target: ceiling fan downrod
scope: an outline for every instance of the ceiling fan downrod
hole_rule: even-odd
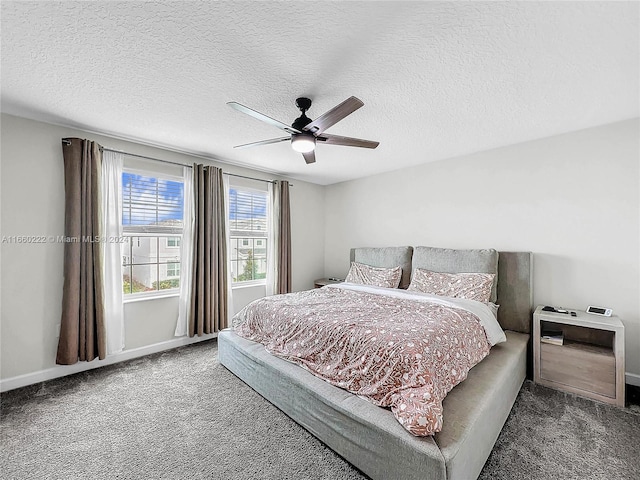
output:
[[[302,113],[300,117],[299,117],[292,123],[292,127],[298,130],[302,130],[305,126],[312,122],[312,120],[306,116],[305,112],[309,109],[312,103],[311,99],[304,97],[300,97],[296,99],[296,105]]]

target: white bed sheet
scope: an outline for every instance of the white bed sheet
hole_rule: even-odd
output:
[[[482,326],[486,332],[489,343],[493,346],[506,341],[506,337],[492,310],[487,304],[473,300],[462,299],[432,295],[418,292],[409,292],[405,290],[363,285],[344,282],[342,283],[330,284],[322,288],[341,288],[350,290],[359,291],[401,298],[405,298],[419,301],[436,303],[448,307],[461,308],[472,313],[478,317]]]

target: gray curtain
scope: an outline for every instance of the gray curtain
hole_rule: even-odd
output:
[[[291,292],[292,288],[291,273],[291,234],[289,185],[288,181],[275,181],[276,185],[275,194],[278,195],[278,200],[275,204],[279,206],[279,222],[277,226],[278,244],[277,242],[276,277],[276,284],[275,293],[283,294]]]
[[[62,140],[65,184],[65,235],[67,239],[64,245],[64,275],[61,324],[56,363],[66,365],[74,364],[79,361],[90,361],[97,357],[104,359],[106,355],[106,332],[104,318],[103,285],[100,243],[91,241],[96,236],[100,236],[100,194],[99,190],[102,158],[100,147],[97,143],[77,138],[71,138]]]
[[[216,332],[227,327],[228,301],[227,253],[225,208],[222,170],[216,167],[194,164],[193,171],[194,211],[195,221],[194,226],[192,287],[188,331],[190,337]]]

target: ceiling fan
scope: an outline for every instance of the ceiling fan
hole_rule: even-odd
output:
[[[365,104],[356,97],[352,96],[314,120],[307,117],[305,113],[310,107],[312,102],[309,98],[301,97],[296,99],[296,105],[302,113],[290,126],[236,102],[226,103],[232,108],[278,128],[290,134],[289,136],[277,138],[235,146],[234,148],[244,148],[281,142],[290,140],[293,149],[302,154],[307,164],[314,163],[316,160],[314,151],[317,143],[320,142],[331,145],[353,146],[373,149],[378,146],[379,142],[327,134],[323,132]]]

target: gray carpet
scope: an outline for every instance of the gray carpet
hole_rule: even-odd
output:
[[[365,477],[218,364],[215,340],[8,392],[1,396],[1,430],[0,477],[8,479],[143,479],[159,478],[201,479],[361,479]],[[639,479],[640,412],[607,406],[534,385],[527,381],[481,475],[481,479]]]

